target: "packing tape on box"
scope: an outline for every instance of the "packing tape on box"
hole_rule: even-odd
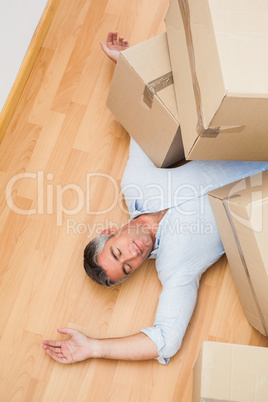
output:
[[[227,126],[215,127],[211,127],[208,129],[203,129],[202,133],[201,130],[199,133],[201,138],[214,138],[219,134],[225,134],[232,133],[230,134],[240,133],[244,131],[246,126],[244,125],[237,125],[233,126]]]
[[[145,86],[143,94],[143,100],[150,109],[152,106],[154,95],[161,90],[173,84],[173,75],[171,70],[170,72],[165,74],[158,78],[150,82]]]
[[[227,217],[230,224],[231,229],[234,236],[235,241],[239,254],[240,258],[248,280],[249,286],[251,290],[260,318],[266,336],[268,336],[268,329],[262,312],[259,304],[255,290],[253,286],[252,282],[247,265],[243,252],[240,242],[235,229],[230,211],[228,205],[227,201],[240,195],[233,195],[235,196],[226,197],[223,201],[224,208],[226,212]]]

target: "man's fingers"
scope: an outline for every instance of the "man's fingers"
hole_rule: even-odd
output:
[[[112,41],[113,45],[116,45],[117,43],[117,39],[118,33],[116,30],[114,33],[113,31],[112,37]]]
[[[53,346],[51,345],[43,344],[43,348],[48,354],[54,358],[64,358],[64,356],[62,352],[60,347]]]
[[[51,348],[61,348],[62,342],[61,340],[45,340],[42,342],[43,344],[44,349]],[[59,329],[57,330],[60,334],[67,335],[72,337],[75,333],[77,331],[72,329],[66,328],[62,328],[64,329]]]
[[[106,40],[108,46],[110,43],[110,46],[113,42],[113,33],[111,30],[109,33],[108,31],[107,39]]]
[[[122,36],[121,35],[118,39],[118,31],[110,31],[107,36],[106,43],[105,45],[105,43],[101,41],[100,43],[102,48],[106,54],[109,49],[109,47],[119,45],[125,47],[129,47],[129,42]]]
[[[118,31],[112,31],[108,32],[108,33],[106,41],[108,46],[111,45],[117,44],[117,41]]]
[[[129,45],[128,40],[127,40],[122,36],[120,36],[119,39],[119,44],[122,46],[128,47]]]
[[[44,340],[43,342],[43,346],[53,347],[56,348],[60,348],[61,346],[61,341],[54,341]]]
[[[45,348],[46,353],[56,361],[64,364],[68,363],[67,359],[64,357],[62,353],[59,353],[55,352],[49,348]]]
[[[77,330],[75,330],[68,328],[61,328],[56,330],[61,334],[66,335],[73,336],[76,331]]]

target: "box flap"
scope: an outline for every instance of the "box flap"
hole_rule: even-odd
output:
[[[166,33],[164,33],[130,48],[121,53],[120,57],[123,57],[146,84],[148,84],[153,81],[158,81],[163,77],[172,74]],[[175,98],[174,85],[165,88],[157,92],[157,96],[166,106],[175,119],[179,119],[176,101]]]
[[[140,43],[137,45],[133,46],[121,53],[121,56],[128,62],[141,78],[144,82],[148,83],[166,74],[171,71],[171,67],[167,42],[166,33],[163,33],[153,38]]]

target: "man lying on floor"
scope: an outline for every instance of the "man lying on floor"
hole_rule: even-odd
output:
[[[87,245],[84,252],[84,267],[88,275],[97,283],[107,286],[115,285],[125,280],[138,269],[147,258],[155,258],[157,272],[163,288],[159,300],[154,326],[143,329],[138,333],[127,337],[102,339],[90,338],[73,329],[63,329],[57,330],[62,334],[70,335],[69,339],[58,341],[43,341],[43,347],[50,356],[60,363],[73,363],[90,358],[101,358],[131,360],[144,360],[157,358],[160,363],[167,364],[169,360],[179,349],[195,306],[200,279],[203,272],[223,255],[224,250],[207,196],[208,191],[264,170],[268,169],[268,162],[208,161],[193,161],[174,169],[161,169],[156,167],[136,143],[131,139],[128,160],[121,184],[130,215],[130,222],[120,229],[110,227]],[[117,41],[117,32],[109,32],[106,44],[102,43],[102,48],[111,59],[116,62],[120,51],[128,47],[128,43],[122,36]]]

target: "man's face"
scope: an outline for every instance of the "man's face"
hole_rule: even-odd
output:
[[[119,281],[135,271],[148,257],[153,248],[153,241],[149,232],[144,226],[134,221],[118,230],[114,228],[106,230],[104,234],[111,234],[115,235],[107,241],[102,252],[97,256],[98,263],[102,266],[109,278],[113,281]]]

